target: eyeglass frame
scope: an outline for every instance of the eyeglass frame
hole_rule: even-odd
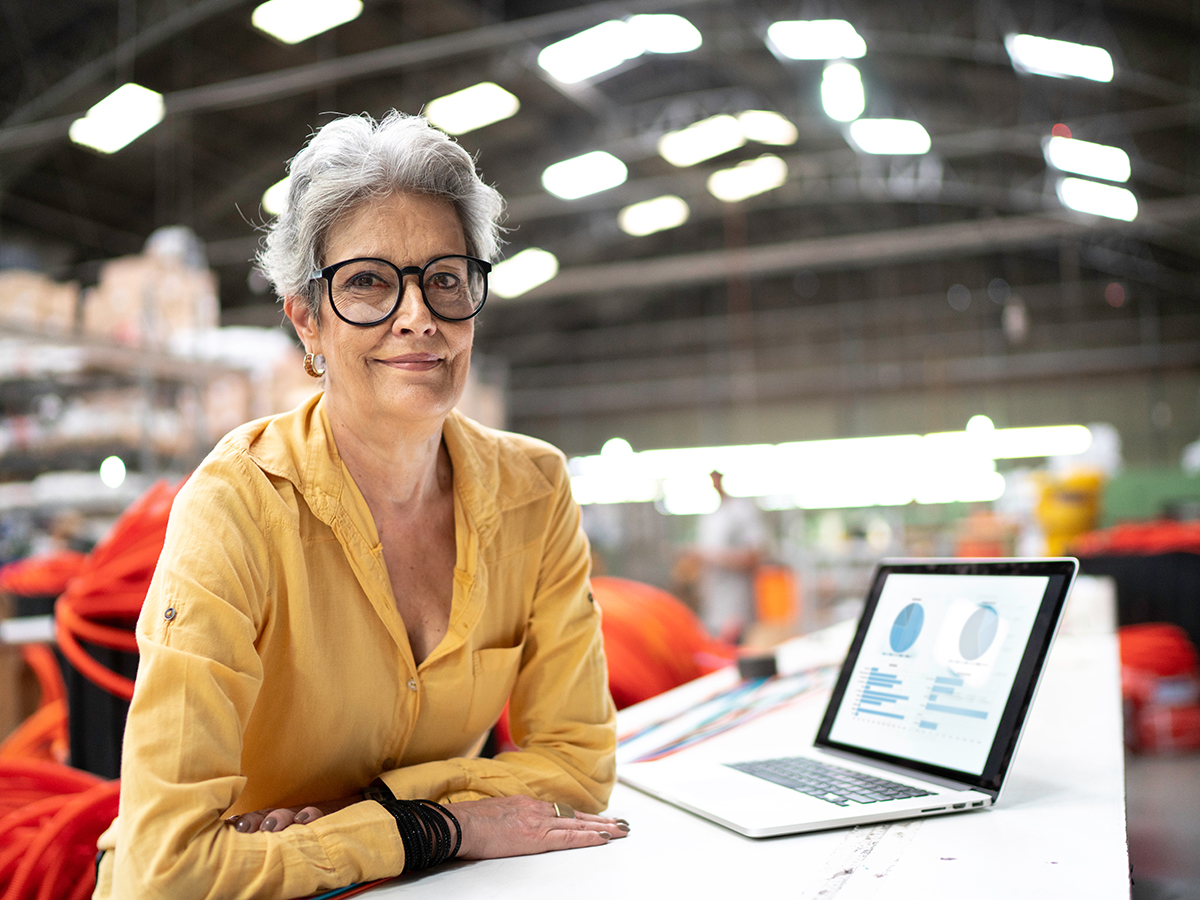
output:
[[[360,327],[373,327],[385,322],[393,316],[399,308],[404,298],[404,277],[415,274],[418,278],[418,287],[424,304],[433,316],[443,321],[456,322],[468,321],[478,315],[486,302],[488,294],[488,276],[493,267],[491,262],[463,254],[448,254],[434,258],[423,266],[414,265],[399,267],[388,260],[376,257],[358,257],[340,261],[310,273],[310,281],[325,280],[331,307],[338,318],[350,325]],[[376,262],[385,264],[398,273],[398,286],[396,302],[386,315],[374,321],[365,323],[352,321],[340,312],[333,298],[332,276],[342,267],[357,262]],[[483,298],[476,309],[468,316],[457,318],[447,317],[437,312],[429,302],[424,287],[424,274],[429,267],[445,259],[463,259],[480,264],[484,280]]]

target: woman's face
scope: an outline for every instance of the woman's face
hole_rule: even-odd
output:
[[[444,418],[460,399],[468,375],[475,321],[448,322],[435,317],[424,303],[416,276],[405,276],[400,305],[391,318],[375,326],[359,327],[343,322],[331,309],[327,284],[323,280],[319,327],[300,298],[289,298],[284,307],[308,349],[325,357],[327,403],[344,415],[423,420]],[[385,259],[398,267],[421,266],[440,256],[466,253],[465,235],[451,202],[423,194],[395,193],[383,199],[369,201],[344,216],[329,232],[321,266],[361,257]]]

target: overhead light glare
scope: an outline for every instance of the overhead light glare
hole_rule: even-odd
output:
[[[780,187],[786,182],[788,171],[785,162],[774,154],[764,154],[756,159],[743,161],[735,167],[714,172],[707,181],[708,190],[718,199],[724,202],[737,202]]]
[[[859,70],[854,65],[844,62],[837,62],[826,66],[822,79],[821,90],[822,105],[827,115],[838,121],[846,122],[856,120],[865,109],[865,94]]]
[[[709,473],[717,469],[724,474],[723,488],[733,497],[757,497],[760,507],[777,509],[800,508],[814,509],[895,506],[917,503],[977,502],[999,499],[1005,489],[1004,477],[996,471],[995,460],[1077,455],[1090,449],[1092,432],[1082,425],[998,429],[982,415],[973,418],[966,431],[783,443],[634,451],[626,442],[615,439],[598,455],[571,458],[569,465],[574,496],[580,504],[658,501],[667,513],[698,514],[715,508]]]
[[[489,276],[489,292],[506,299],[519,296],[552,279],[558,273],[558,260],[552,253],[538,248],[529,248],[494,266]]]
[[[745,139],[764,144],[782,146],[794,144],[798,139],[798,132],[795,125],[785,117],[777,112],[765,110],[746,110],[735,116]]]
[[[640,55],[644,49],[636,33],[624,21],[610,20],[548,46],[538,54],[538,64],[557,80],[565,84],[573,84],[604,72]]]
[[[1125,151],[1119,148],[1066,137],[1051,137],[1042,144],[1046,163],[1060,170],[1115,182],[1126,182],[1130,178],[1131,168],[1129,156]]]
[[[628,234],[635,236],[643,236],[677,227],[686,222],[690,214],[690,208],[684,200],[675,195],[667,195],[633,204],[622,209],[618,215],[618,226]]]
[[[829,60],[843,58],[860,58],[866,54],[866,46],[863,39],[849,22],[840,19],[778,21],[772,24],[767,30],[768,42],[779,54],[791,59],[804,60]]]
[[[627,178],[627,168],[619,159],[604,151],[594,151],[552,165],[543,172],[542,183],[546,190],[560,198],[570,200],[590,195],[622,184]]]
[[[424,112],[425,118],[434,125],[451,135],[461,135],[513,116],[520,108],[519,98],[493,82],[483,82],[430,101]]]
[[[931,139],[924,127],[916,121],[895,119],[857,119],[849,124],[850,138],[856,147],[863,152],[871,154],[889,155],[918,155],[927,153],[931,147]]]
[[[1138,213],[1138,206],[1136,198],[1132,192],[1124,188],[1073,177],[1059,179],[1056,190],[1059,200],[1064,206],[1077,211],[1127,221],[1135,219]]]
[[[102,483],[110,489],[116,489],[122,485],[126,477],[126,467],[121,458],[117,456],[109,456],[101,463],[99,472]]]
[[[261,202],[263,209],[267,214],[275,216],[282,214],[287,209],[287,200],[290,187],[290,178],[286,177],[267,188],[262,195]]]
[[[742,146],[746,139],[742,126],[732,115],[722,114],[699,121],[683,129],[665,134],[658,141],[658,151],[663,158],[676,167],[687,167],[717,156]]]
[[[256,28],[287,44],[295,44],[355,19],[361,14],[363,7],[361,0],[268,0],[253,10],[251,21]]]
[[[1053,77],[1076,77],[1102,82],[1111,82],[1114,76],[1114,68],[1111,56],[1104,48],[1022,34],[1008,34],[1005,39],[1005,47],[1009,54],[1013,67],[1016,71]]]
[[[642,14],[632,16],[627,23],[637,42],[645,52],[668,54],[689,52],[702,46],[702,35],[689,20],[681,16],[672,14]]]
[[[74,142],[105,153],[114,153],[160,122],[164,115],[165,109],[162,94],[131,82],[123,85],[90,108],[83,117],[74,121],[69,128],[69,137]]]

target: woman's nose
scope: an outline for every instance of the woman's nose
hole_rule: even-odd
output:
[[[432,333],[437,328],[434,318],[425,303],[418,280],[414,275],[404,278],[402,289],[401,300],[392,324],[393,329],[398,329],[402,332]]]

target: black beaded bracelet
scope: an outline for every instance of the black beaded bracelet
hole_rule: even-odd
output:
[[[385,797],[381,791],[371,791],[369,797],[382,806],[394,817],[405,852],[405,871],[414,871],[441,864],[455,857],[461,848],[462,830],[457,818],[445,807],[433,801],[422,799],[411,801]],[[456,835],[452,848],[448,820],[454,824]]]

